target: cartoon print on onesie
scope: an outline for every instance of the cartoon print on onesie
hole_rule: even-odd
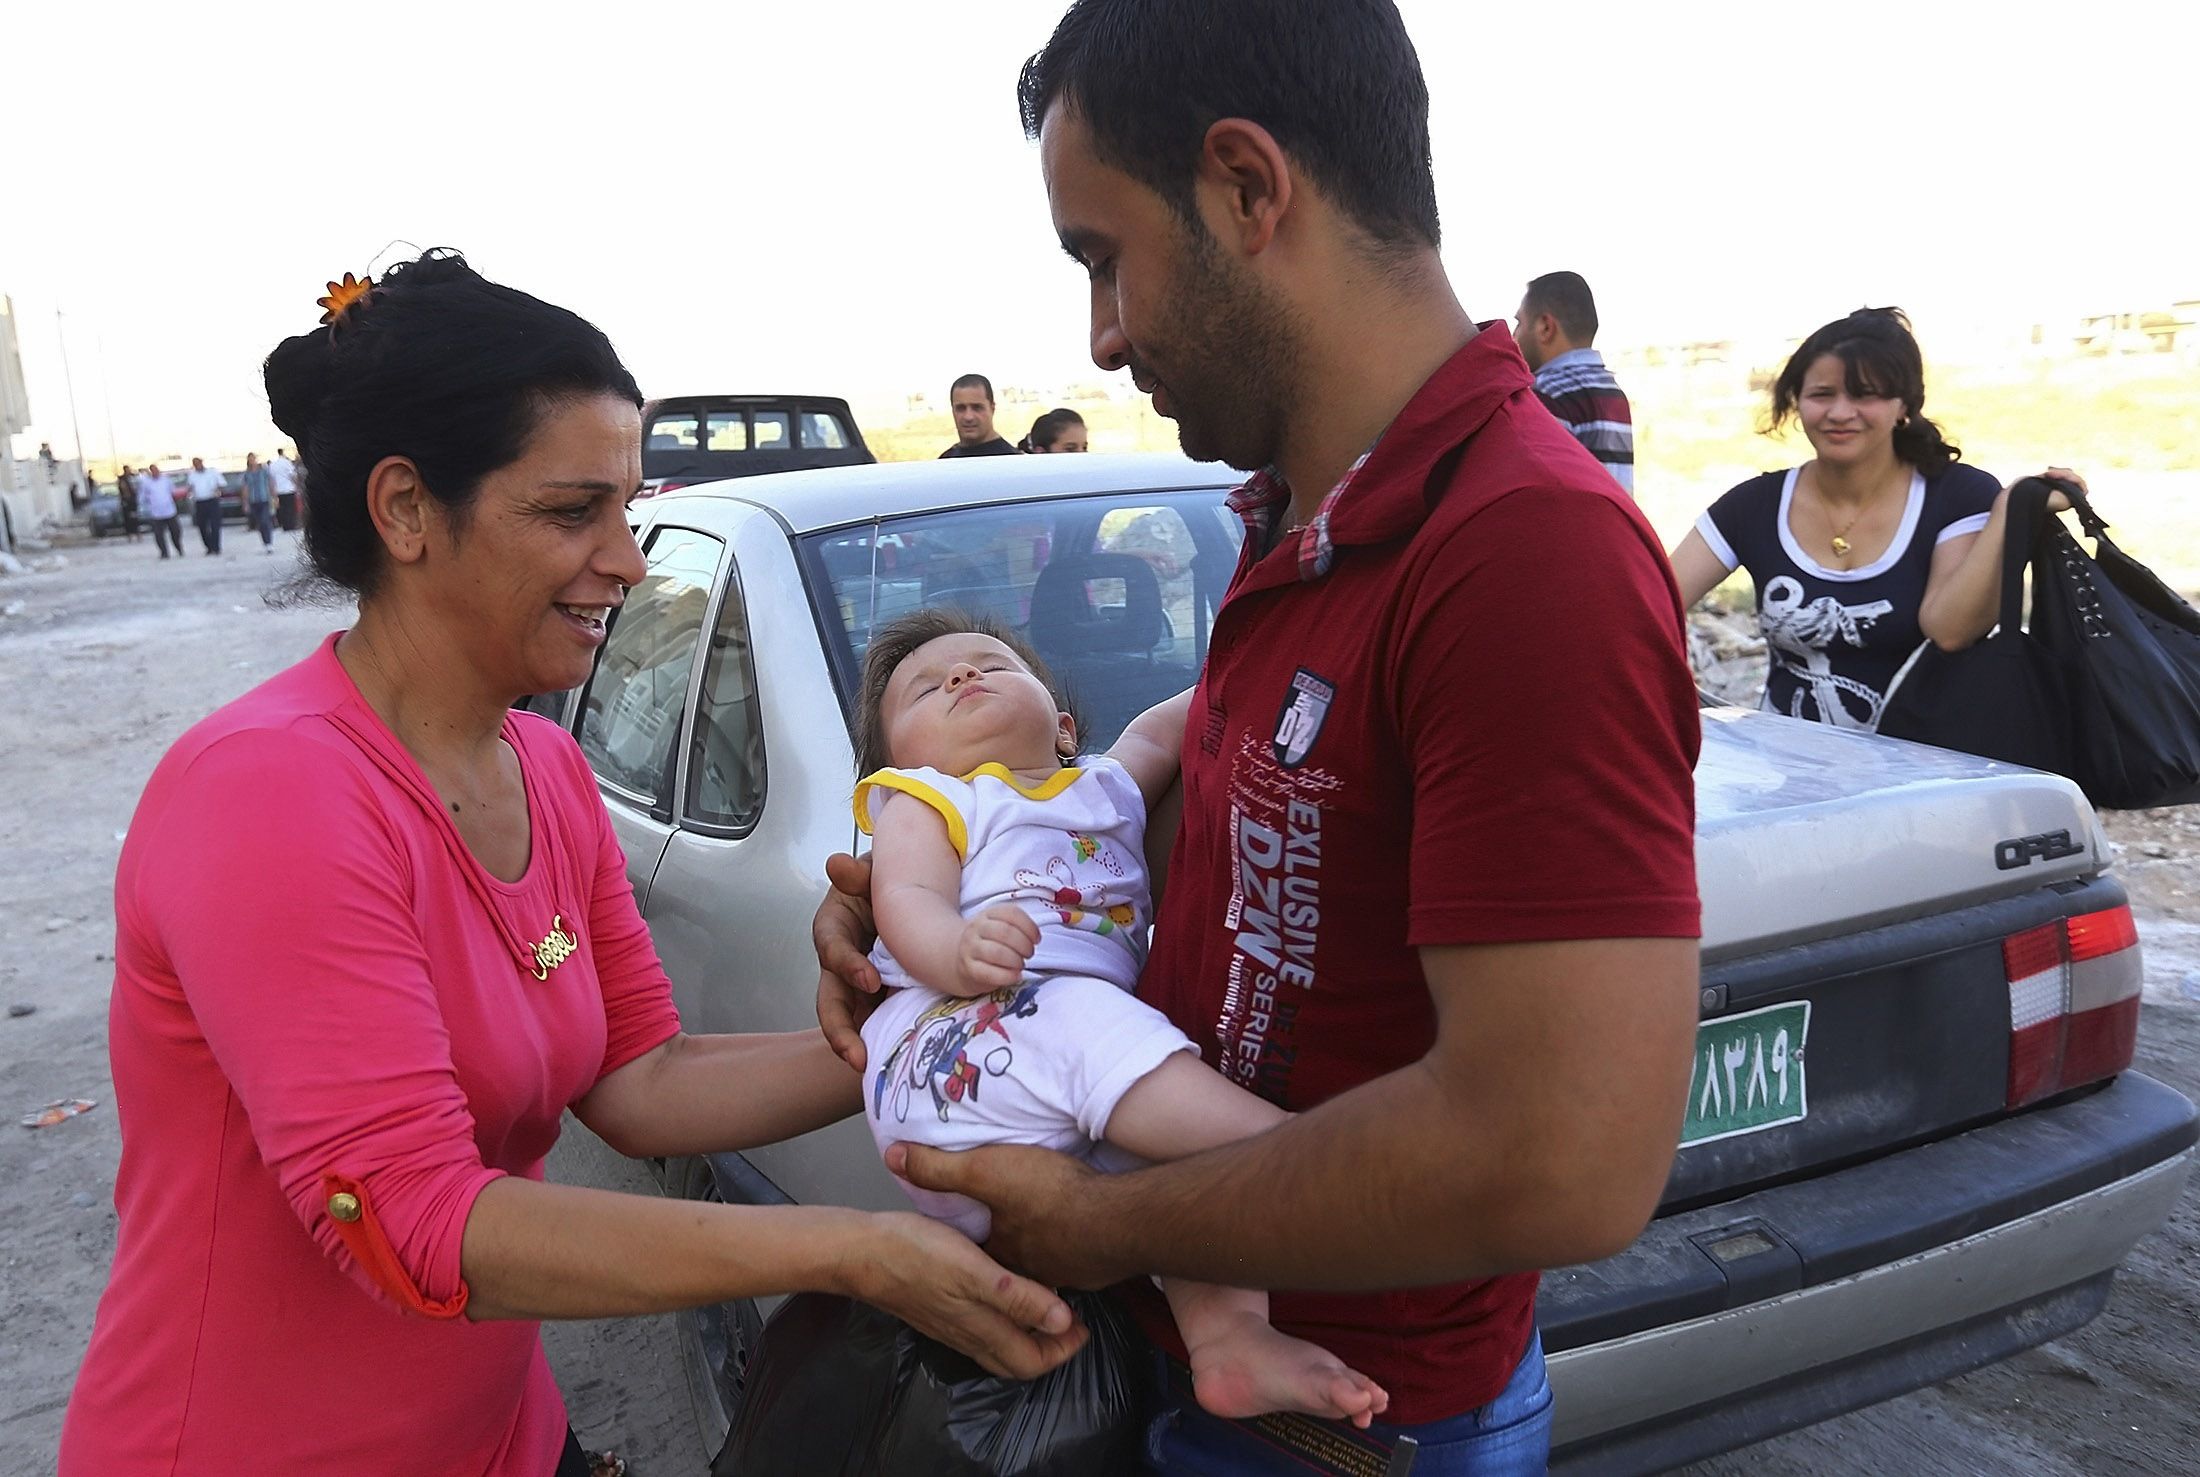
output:
[[[1040,981],[1028,980],[1020,985],[974,998],[944,997],[925,1010],[898,1041],[879,1071],[874,1088],[873,1115],[883,1121],[890,1099],[895,1121],[905,1123],[915,1090],[921,1086],[929,1093],[940,1120],[947,1121],[952,1103],[976,1099],[983,1076],[1005,1076],[1013,1062],[1011,1039],[1003,1021],[1036,1016]],[[985,1052],[981,1062],[972,1062],[968,1049],[990,1031],[1002,1041]]]
[[[1104,905],[1105,884],[1079,884],[1070,862],[1058,856],[1049,858],[1042,873],[1020,868],[1014,874],[1015,883],[1051,903],[1064,923],[1073,928],[1106,936],[1137,921],[1135,909],[1129,904]],[[1103,842],[1085,832],[1069,831],[1067,835],[1080,862],[1095,862],[1115,878],[1124,877],[1123,867]]]

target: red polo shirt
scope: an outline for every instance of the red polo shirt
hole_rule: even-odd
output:
[[[1141,994],[1190,1035],[1211,1065],[1280,1105],[1299,1111],[1422,1058],[1434,1040],[1434,1015],[1417,948],[1512,941],[1699,935],[1691,777],[1700,735],[1677,592],[1659,542],[1634,503],[1542,406],[1506,328],[1488,324],[1422,387],[1309,527],[1260,552],[1260,508],[1216,626],[1185,736],[1183,817]],[[1275,1294],[1276,1325],[1324,1346],[1387,1387],[1391,1421],[1412,1425],[1460,1414],[1496,1397],[1527,1345],[1537,1278],[1522,1275],[1379,1294]],[[1150,1331],[1173,1344],[1173,1331],[1145,1305]],[[1257,477],[1240,502],[1277,491]]]

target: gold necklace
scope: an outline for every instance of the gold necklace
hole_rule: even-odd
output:
[[[1845,536],[1875,502],[1884,488],[1876,488],[1861,501],[1846,523],[1832,533],[1831,546],[1835,555],[1843,560],[1847,558],[1853,546]],[[1828,528],[1832,528],[1832,520],[1821,491],[1814,486],[1813,490],[1825,515]]]

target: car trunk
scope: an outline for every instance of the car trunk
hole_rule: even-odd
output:
[[[2137,951],[2120,887],[2100,875],[2106,846],[2077,787],[2056,777],[1761,714],[1707,709],[1705,744],[1698,771],[1699,865],[1705,912],[1702,1014],[1682,1145],[1664,1199],[1669,1212],[1957,1132],[2125,1065],[2137,1008]],[[2068,917],[2098,920],[2070,932]]]
[[[1704,711],[1705,743],[1697,769],[1698,869],[1704,907],[1704,959],[1707,967],[1784,946],[1939,913],[2102,871],[2107,848],[2081,792],[2066,779],[1949,752],[1738,709]]]

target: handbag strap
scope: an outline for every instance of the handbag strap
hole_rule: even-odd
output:
[[[2013,502],[2016,489],[2032,484],[2050,491],[2060,491],[2066,496],[2088,536],[2098,539],[2105,537],[2110,525],[2095,511],[2084,488],[2070,479],[2048,476],[2030,476],[2022,479],[2011,488]],[[2044,493],[2041,500],[2044,505]]]
[[[2053,489],[2048,478],[2026,477],[2009,487],[2005,508],[2005,529],[2001,577],[1999,628],[2005,635],[2021,630],[2025,572],[2047,519],[2047,503]]]

